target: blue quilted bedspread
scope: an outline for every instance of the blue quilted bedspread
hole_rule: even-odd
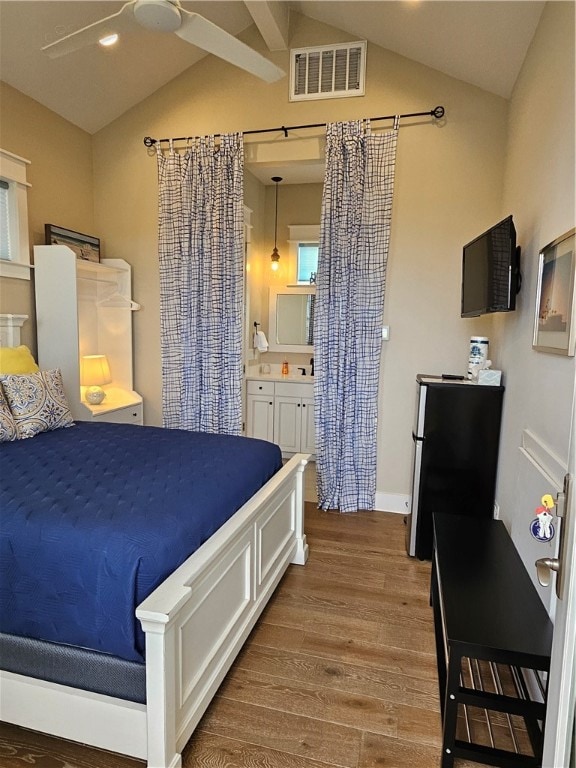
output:
[[[237,510],[282,466],[280,448],[262,440],[119,424],[78,423],[73,427],[44,433],[30,439],[0,444],[0,631],[98,650],[138,662],[144,659],[144,637],[134,612],[138,604]]]

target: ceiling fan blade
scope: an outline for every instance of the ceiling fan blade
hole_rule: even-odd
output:
[[[183,17],[182,26],[174,32],[184,40],[244,70],[269,83],[274,82],[285,76],[285,72],[263,56],[224,30],[198,14],[180,9]]]
[[[102,37],[115,33],[119,33],[127,29],[131,20],[131,12],[136,0],[129,0],[117,13],[93,23],[81,29],[71,33],[41,48],[51,58],[57,58],[97,43]]]

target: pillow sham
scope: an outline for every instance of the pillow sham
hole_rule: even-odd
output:
[[[0,387],[0,442],[12,441],[17,439],[17,430],[15,422],[1,386]]]
[[[39,371],[39,368],[34,359],[28,347],[24,345],[14,347],[0,347],[0,374],[27,374]]]
[[[60,369],[55,369],[24,375],[0,375],[0,381],[16,426],[17,439],[24,439],[32,437],[42,432],[73,426],[74,422],[65,396]]]

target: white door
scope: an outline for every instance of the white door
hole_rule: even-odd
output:
[[[562,523],[564,527],[561,563],[562,571],[562,588],[560,598],[556,605],[550,676],[548,688],[548,698],[542,768],[574,768],[574,729],[575,725],[576,669],[575,657],[576,649],[576,567],[575,559],[576,542],[576,392],[572,410],[572,431],[570,443],[568,466],[570,480],[565,515]]]

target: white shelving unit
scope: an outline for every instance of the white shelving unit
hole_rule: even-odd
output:
[[[132,311],[140,307],[131,299],[131,266],[121,259],[105,259],[98,263],[80,260],[66,245],[34,246],[36,303],[39,365],[44,369],[60,367],[68,400],[74,419],[143,424],[142,398],[133,388]],[[113,382],[104,388],[107,394],[103,404],[90,406],[83,398],[83,389],[80,385],[80,357],[93,354],[106,354],[109,363]]]

